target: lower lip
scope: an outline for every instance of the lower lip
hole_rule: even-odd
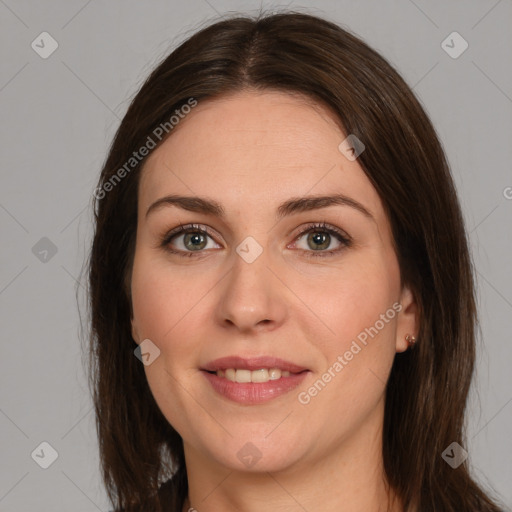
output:
[[[263,383],[237,383],[208,372],[202,371],[216,392],[225,397],[235,402],[250,405],[263,403],[283,395],[289,392],[298,386],[305,378],[309,371],[305,371],[297,374],[291,374],[287,377],[283,377]]]

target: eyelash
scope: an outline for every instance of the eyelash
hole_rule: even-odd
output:
[[[332,256],[351,246],[352,242],[349,236],[340,230],[323,222],[317,223],[309,224],[296,235],[294,242],[298,240],[305,234],[316,231],[328,233],[335,236],[336,239],[344,245],[340,248],[326,251],[310,251],[302,250],[307,256],[315,258],[320,257],[327,257]],[[197,254],[193,251],[188,251],[174,250],[169,247],[170,243],[176,236],[189,233],[200,233],[215,238],[212,232],[205,226],[202,227],[198,224],[191,224],[181,225],[167,233],[162,237],[160,245],[168,252],[184,257],[198,257],[203,251],[198,251]]]

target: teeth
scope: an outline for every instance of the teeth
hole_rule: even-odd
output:
[[[272,380],[276,380],[280,378],[282,374],[281,370],[277,369],[271,369],[268,371],[269,379]]]
[[[252,372],[249,370],[235,370],[235,381],[239,383],[246,383],[251,382]]]
[[[282,371],[276,368],[270,369],[259,369],[254,371],[243,369],[234,369],[218,370],[216,373],[218,377],[223,377],[233,382],[244,383],[264,383],[273,380],[277,380],[283,377],[290,377],[290,371]]]

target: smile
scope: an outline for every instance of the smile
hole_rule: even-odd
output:
[[[281,370],[277,368],[268,369],[264,368],[256,370],[238,369],[229,368],[231,369],[219,370],[215,373],[218,377],[223,378],[233,382],[244,383],[264,383],[269,381],[281,379],[283,377],[290,377],[290,372],[285,370]]]

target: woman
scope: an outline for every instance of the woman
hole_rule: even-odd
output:
[[[95,192],[96,227],[89,269],[92,322],[91,371],[104,480],[115,510],[134,511],[373,510],[406,511],[499,511],[498,506],[469,475],[463,425],[465,408],[474,365],[476,315],[472,271],[463,220],[448,165],[432,125],[413,93],[387,61],[356,37],[332,23],[306,14],[284,13],[253,19],[241,17],[220,21],[200,31],[171,53],[151,74],[129,107],[116,135]]]

